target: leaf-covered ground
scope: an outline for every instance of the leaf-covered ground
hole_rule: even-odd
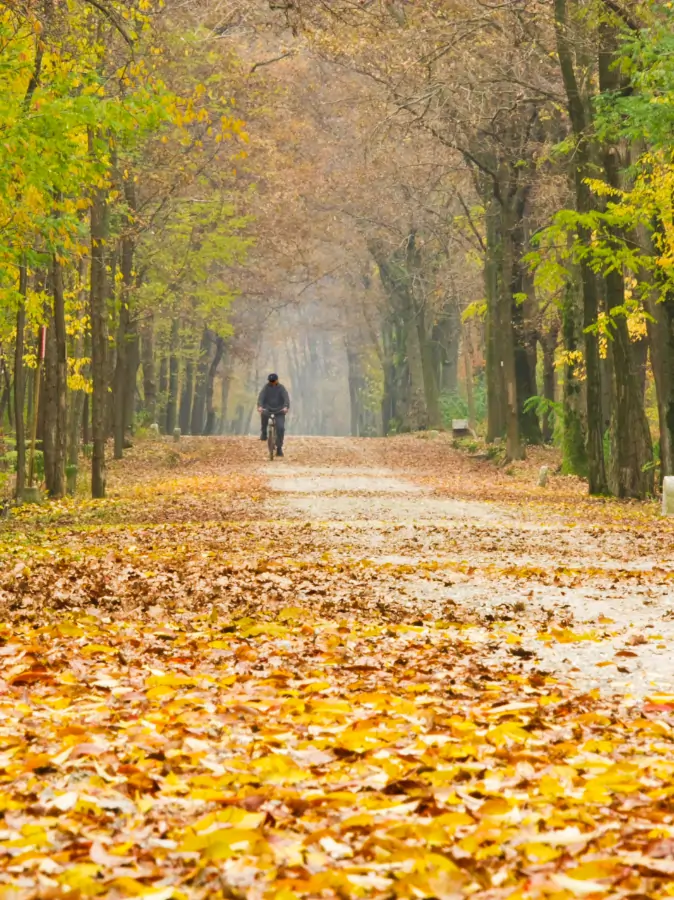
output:
[[[508,470],[458,454],[446,440],[361,440],[291,439],[287,459],[270,466],[252,439],[219,439],[143,444],[111,472],[112,498],[100,503],[80,500],[23,509],[0,528],[0,780],[0,897],[5,898],[340,898],[656,898],[674,896],[674,617],[673,524],[659,517],[656,505],[588,500],[577,481],[554,476],[545,490],[536,487],[537,466],[556,460],[544,450]]]

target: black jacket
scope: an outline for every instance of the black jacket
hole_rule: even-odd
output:
[[[258,406],[271,412],[279,413],[284,409],[289,408],[290,404],[289,395],[285,387],[279,383],[273,384],[268,382],[261,391],[258,398]]]

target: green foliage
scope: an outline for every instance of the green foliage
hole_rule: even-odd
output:
[[[12,472],[16,473],[18,468],[18,453],[14,450],[8,452],[0,458],[0,462],[8,469]],[[35,450],[35,475],[40,482],[44,479],[44,455],[42,450]],[[28,451],[26,455],[28,457]]]
[[[551,400],[542,396],[533,396],[524,401],[523,408],[524,413],[534,412],[539,419],[547,416],[552,425],[553,437],[553,443],[557,446],[561,446],[563,441],[563,403]]]
[[[457,392],[451,393],[441,393],[440,398],[440,408],[444,425],[450,430],[453,419],[468,419],[469,413],[467,399],[461,394]],[[484,373],[480,373],[474,378],[473,391],[473,399],[475,410],[476,423],[480,423],[486,421],[487,411],[487,394]]]
[[[479,301],[474,301],[467,305],[461,316],[462,322],[466,322],[475,318],[484,321],[487,314],[487,303],[484,299]]]

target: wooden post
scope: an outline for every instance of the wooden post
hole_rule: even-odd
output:
[[[33,415],[30,458],[29,465],[29,487],[34,487],[34,470],[37,429],[39,409],[39,402],[41,371],[46,349],[46,338],[47,330],[46,326],[41,326],[39,338],[38,357],[37,365],[34,382]]]

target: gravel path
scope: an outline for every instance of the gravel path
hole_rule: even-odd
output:
[[[488,640],[481,623],[500,621],[520,653],[533,659],[542,670],[571,678],[579,687],[619,693],[635,698],[658,692],[674,692],[674,594],[670,556],[664,559],[651,552],[635,552],[639,536],[621,521],[618,528],[598,530],[593,522],[571,524],[551,506],[550,514],[533,516],[527,504],[483,502],[436,491],[427,475],[385,466],[384,442],[310,438],[289,441],[289,460],[265,467],[272,493],[265,507],[269,519],[296,519],[322,532],[322,552],[334,562],[360,567],[367,563],[378,573],[373,582],[385,603],[394,595],[402,602],[421,603],[431,617],[446,618],[448,609],[456,609],[458,617],[468,617],[467,631],[472,640]],[[458,455],[448,451],[448,461],[431,474],[442,480]],[[323,445],[330,454],[328,462],[319,451]],[[392,579],[390,568],[402,569]]]

